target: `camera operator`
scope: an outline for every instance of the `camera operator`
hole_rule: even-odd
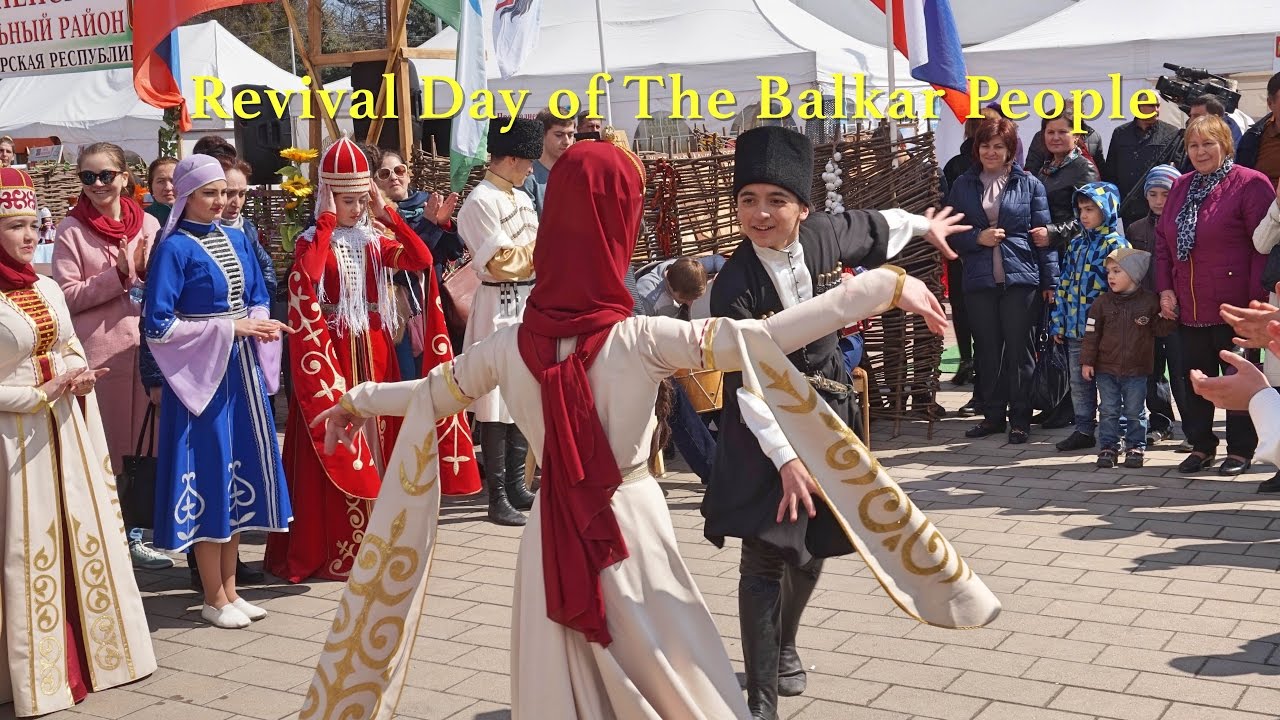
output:
[[[1257,170],[1267,176],[1274,185],[1280,182],[1280,127],[1277,123],[1276,114],[1280,107],[1280,72],[1270,78],[1267,85],[1267,100],[1268,114],[1248,129],[1237,142],[1236,163]]]
[[[1149,209],[1142,186],[1148,171],[1157,164],[1168,163],[1180,167],[1184,156],[1180,129],[1157,118],[1160,102],[1156,101],[1138,106],[1139,113],[1152,115],[1149,119],[1139,117],[1116,128],[1113,132],[1102,170],[1103,180],[1116,184],[1123,201],[1119,210],[1125,226],[1148,215]]]

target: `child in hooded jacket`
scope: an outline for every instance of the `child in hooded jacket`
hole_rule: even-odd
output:
[[[1147,439],[1148,419],[1146,408],[1147,379],[1153,370],[1156,338],[1166,336],[1176,328],[1176,321],[1160,317],[1159,296],[1141,284],[1150,267],[1151,253],[1124,247],[1110,253],[1105,261],[1109,291],[1097,299],[1088,310],[1085,335],[1079,357],[1083,378],[1095,380],[1100,397],[1099,452],[1097,466],[1104,469],[1115,466],[1120,448],[1120,417],[1125,419],[1125,468],[1142,468]]]
[[[1080,355],[1090,305],[1107,290],[1107,274],[1104,265],[1105,258],[1114,250],[1131,247],[1129,242],[1116,232],[1119,215],[1119,192],[1115,185],[1105,182],[1095,182],[1082,185],[1074,195],[1075,213],[1082,231],[1071,240],[1061,263],[1061,274],[1055,304],[1051,314],[1051,332],[1056,342],[1068,344],[1069,378],[1075,417],[1075,429],[1072,435],[1055,445],[1059,451],[1072,451],[1094,447],[1096,443],[1097,412],[1097,386],[1092,377],[1086,378],[1081,371]]]

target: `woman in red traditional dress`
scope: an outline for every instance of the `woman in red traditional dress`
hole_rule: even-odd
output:
[[[430,271],[434,261],[428,248],[372,184],[368,162],[360,147],[344,138],[330,146],[321,160],[316,225],[299,237],[289,278],[289,323],[299,331],[288,339],[292,385],[283,456],[295,515],[289,533],[269,536],[264,567],[273,574],[295,584],[309,577],[344,581],[349,573],[401,423],[399,418],[380,419],[368,442],[330,456],[323,454],[324,431],[307,429],[314,418],[337,403],[345,390],[365,381],[395,381],[399,379],[392,332],[404,319],[397,315],[390,275],[396,270]],[[439,421],[441,490],[446,494],[472,494],[480,488],[468,427],[460,414]],[[428,350],[423,356],[423,373],[453,358],[433,272],[428,272],[427,324]],[[394,236],[389,238],[372,223],[374,219]]]

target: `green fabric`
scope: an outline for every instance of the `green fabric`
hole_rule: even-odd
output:
[[[417,0],[418,4],[440,19],[442,23],[457,30],[460,24],[461,4],[460,0]]]
[[[171,206],[158,202],[154,202],[145,208],[145,212],[155,217],[163,228],[167,222],[172,210]]]

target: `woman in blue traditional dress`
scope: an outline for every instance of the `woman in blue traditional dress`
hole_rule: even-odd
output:
[[[176,552],[193,545],[204,591],[203,619],[220,628],[243,628],[267,613],[237,596],[235,578],[238,533],[247,530],[285,532],[292,518],[269,396],[276,390],[283,324],[268,318],[269,299],[261,270],[242,231],[217,224],[225,203],[226,183],[221,165],[212,157],[196,154],[181,161],[174,172],[176,203],[150,261],[143,312],[145,337],[166,380],[161,402],[154,545]]]

